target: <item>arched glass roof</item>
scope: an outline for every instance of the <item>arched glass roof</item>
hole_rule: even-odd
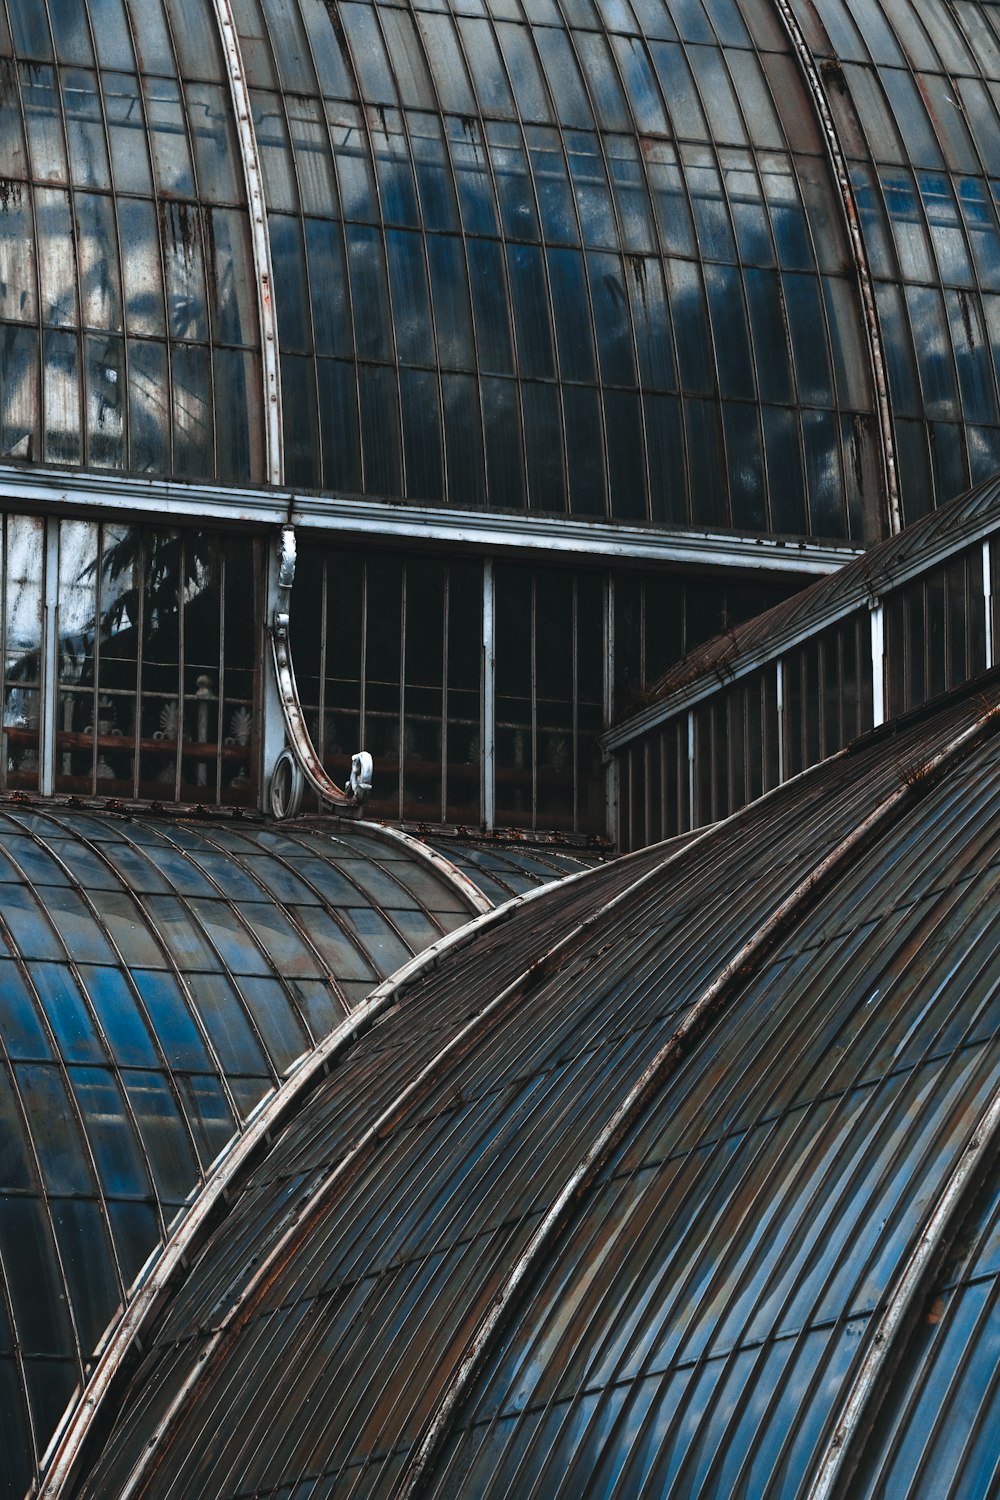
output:
[[[459,883],[402,840],[374,829],[271,828],[248,821],[171,821],[6,804],[0,811],[0,990],[2,994],[0,1118],[3,1194],[0,1206],[0,1396],[4,1426],[0,1482],[6,1493],[21,1495],[102,1335],[143,1265],[212,1163],[299,1059],[331,1032],[380,979],[480,910]]]
[[[76,1441],[86,1465],[59,1493],[104,1496],[133,1483],[149,1496],[280,1494],[786,1495],[909,1492],[932,1475],[935,1496],[993,1494],[997,1389],[986,1324],[1000,1271],[995,1245],[996,995],[999,975],[996,675],[986,690],[909,717],[684,846],[644,852],[533,898],[416,974],[380,1025],[345,1051],[240,1185],[222,1222],[188,1246],[197,1266],[145,1339],[145,1353],[107,1373],[116,1397]],[[863,1490],[850,1487],[856,1435],[874,1421],[877,1441],[863,1450]],[[941,1417],[930,1432],[917,1424],[930,1405]],[[816,1488],[832,1462],[834,1488]]]

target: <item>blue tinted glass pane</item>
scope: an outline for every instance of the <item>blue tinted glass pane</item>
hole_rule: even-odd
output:
[[[812,535],[840,537],[846,534],[846,530],[840,481],[839,432],[835,416],[828,412],[806,411],[802,418]]]
[[[401,489],[399,416],[398,411],[398,394],[394,372],[384,368],[361,366],[358,372],[365,493],[388,496],[400,495]]]
[[[941,293],[928,287],[905,287],[906,302],[915,343],[925,414],[932,417],[948,417],[957,414],[957,392]]]
[[[752,342],[756,361],[758,387],[762,401],[789,402],[793,401],[793,388],[788,340],[783,336],[784,314],[777,277],[772,271],[750,269],[744,274],[750,317]]]
[[[346,226],[348,262],[350,270],[356,348],[360,358],[385,359],[390,356],[391,342],[385,265],[381,237],[375,228],[351,224]]]
[[[688,399],[685,403],[685,417],[688,452],[691,514],[694,525],[705,522],[726,524],[725,488],[720,467],[720,456],[723,450],[718,406],[713,402]]]
[[[103,1069],[74,1067],[69,1070],[71,1084],[86,1125],[87,1135],[104,1192],[119,1197],[148,1197],[150,1186],[143,1158],[114,1075]]]
[[[544,237],[556,243],[577,244],[579,240],[574,198],[570,185],[562,148],[562,138],[558,132],[542,127],[527,127],[526,136]]]
[[[411,139],[418,190],[426,227],[431,230],[455,230],[459,228],[457,209],[448,153],[438,120],[433,116],[410,117]]]
[[[20,1064],[15,1069],[16,1082],[28,1121],[29,1130],[47,1191],[54,1194],[62,1193],[92,1195],[95,1191],[80,1125],[59,1072],[53,1065]]]
[[[558,396],[554,387],[526,382],[522,385],[523,409],[530,506],[537,509],[558,512],[564,509],[562,456],[563,452]]]
[[[817,280],[809,276],[787,274],[782,277],[800,401],[832,405],[833,397],[829,365],[826,355],[826,335],[822,301]]]
[[[567,134],[568,160],[580,218],[581,231],[585,245],[612,248],[618,248],[620,239],[612,207],[606,171],[597,136],[581,132]]]
[[[565,126],[584,128],[593,125],[593,119],[581,76],[568,35],[565,31],[546,27],[534,28],[533,34],[547,77],[560,123]]]
[[[546,252],[552,288],[561,377],[566,380],[593,381],[596,377],[595,359],[590,331],[590,320],[587,315],[588,295],[583,259],[578,251],[553,249]]]
[[[123,1072],[122,1078],[152,1172],[158,1198],[167,1204],[183,1201],[190,1192],[197,1175],[196,1158],[174,1094],[164,1077],[154,1072]]]
[[[386,237],[387,253],[393,300],[393,316],[398,358],[405,363],[431,364],[435,362],[433,337],[422,236],[400,230],[389,230]]]
[[[304,258],[299,220],[286,215],[270,214],[268,220],[268,231],[270,242],[280,346],[284,350],[310,350],[312,343],[309,321],[309,295],[306,284]]]
[[[637,37],[612,36],[611,42],[624,79],[626,90],[638,130],[641,134],[666,135],[669,131],[661,94],[643,44]]]
[[[202,1076],[183,1076],[177,1080],[185,1110],[192,1127],[202,1167],[207,1167],[235,1134],[236,1123],[218,1078]]]
[[[459,121],[449,117],[446,122],[449,149],[456,182],[463,230],[470,234],[496,235],[498,231],[497,203],[489,173],[485,145],[477,122],[470,120]]]
[[[136,998],[122,974],[116,969],[81,966],[80,973],[93,1007],[116,1060],[123,1065],[158,1065],[158,1057],[142,1018]]]
[[[482,380],[484,425],[490,505],[501,508],[520,509],[525,505],[524,478],[518,386],[514,381],[496,378]]]
[[[103,1060],[104,1052],[97,1035],[95,1026],[71,971],[66,966],[54,964],[33,964],[31,972],[32,981],[38,993],[59,1047],[60,1055],[70,1062]],[[6,1004],[9,993],[4,980],[0,979]]]
[[[764,407],[762,411],[771,518],[771,525],[778,533],[801,534],[806,530],[805,490],[798,420],[793,412],[784,408]]]
[[[208,1068],[210,1064],[207,1052],[192,1018],[177,981],[172,975],[161,972],[134,970],[133,977],[160,1044],[171,1067]]]
[[[675,389],[677,384],[670,321],[661,263],[656,259],[631,256],[625,262],[639,361],[640,385],[654,389]]]
[[[59,959],[64,957],[64,951],[44,917],[38,903],[27,889],[13,885],[4,888],[4,917],[16,950],[26,958]]]
[[[605,506],[605,485],[603,455],[601,442],[602,418],[600,398],[596,390],[584,387],[564,386],[563,393],[568,465],[569,507],[573,514],[603,515]]]
[[[758,531],[765,530],[767,523],[764,477],[758,414],[755,406],[727,402],[723,408],[727,463],[733,524],[741,528]]]
[[[354,365],[321,359],[318,366],[320,423],[323,436],[323,481],[325,486],[350,493],[360,492],[362,485],[357,383]]]
[[[485,501],[485,479],[480,414],[478,381],[472,376],[442,375],[449,503],[464,508],[480,507]]]
[[[468,369],[474,366],[471,316],[466,269],[462,242],[458,237],[431,235],[427,241],[433,304],[437,323],[438,352],[441,365]]]
[[[684,524],[688,521],[684,474],[685,470],[680,401],[674,396],[647,395],[644,399],[645,420],[649,460],[649,474],[651,517],[653,522],[663,521]]]
[[[406,477],[406,493],[413,498],[441,501],[443,494],[440,401],[437,377],[432,372],[401,370],[400,377],[403,446]]]
[[[72,1335],[61,1276],[50,1231],[42,1204],[34,1199],[5,1196],[0,1201],[0,1249],[12,1304],[16,1311],[16,1326],[22,1352],[29,1354],[69,1353],[72,1348]]]
[[[471,283],[479,368],[486,373],[512,373],[514,368],[503,248],[493,241],[470,239],[466,243]]]
[[[3,1039],[8,1055],[15,1058],[29,1057],[44,1060],[51,1056],[51,1050],[42,1024],[20,969],[11,959],[0,959],[0,992],[3,996],[5,1005]]]
[[[968,247],[950,179],[942,174],[930,172],[918,172],[917,181],[941,280],[946,284],[960,286],[971,286],[974,280]]]
[[[532,187],[520,132],[516,126],[491,121],[486,127],[495,183],[500,203],[503,232],[510,238],[532,240],[537,240],[539,236]]]
[[[221,974],[193,974],[186,977],[191,995],[202,1025],[226,1072],[260,1075],[269,1071],[263,1052],[232,982]]]
[[[894,411],[902,415],[918,413],[921,409],[908,319],[905,313],[900,288],[876,283],[875,291]]]
[[[717,354],[720,386],[723,396],[753,397],[755,393],[752,361],[747,331],[747,316],[743,301],[741,276],[738,268],[707,265],[704,271]]]
[[[689,261],[667,260],[664,265],[667,281],[667,290],[675,333],[681,389],[701,391],[711,390],[715,383],[713,351],[709,330],[704,291],[697,265]]]
[[[671,118],[675,135],[679,138],[706,140],[710,138],[701,107],[682,48],[678,44],[667,42],[651,42],[650,53]]]
[[[636,376],[628,300],[624,285],[622,265],[619,257],[592,253],[587,256],[595,329],[602,380],[606,383],[628,385],[636,383]]]
[[[607,420],[608,462],[611,485],[611,512],[617,518],[630,520],[644,520],[646,516],[644,457],[639,397],[634,392],[606,391],[604,396]]]
[[[29,1137],[15,1094],[13,1080],[5,1068],[0,1081],[0,1178],[8,1190],[29,1190],[37,1192],[38,1187],[32,1161]],[[0,1335],[0,1352],[6,1347],[4,1339]],[[0,1325],[4,1314],[0,1312]]]
[[[930,427],[934,482],[939,505],[960,493],[969,486],[969,474],[965,456],[962,430],[957,423],[935,422]]]
[[[106,1223],[98,1203],[86,1200],[56,1200],[52,1205],[52,1217],[73,1313],[83,1349],[94,1350],[121,1300],[121,1291],[114,1273],[115,1260]]]
[[[551,376],[554,371],[545,278],[541,251],[533,246],[509,245],[506,250],[514,310],[518,361],[522,375]]]

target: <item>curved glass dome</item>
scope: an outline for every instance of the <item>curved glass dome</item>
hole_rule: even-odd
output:
[[[114,1391],[105,1408],[88,1406],[57,1494],[225,1497],[339,1495],[696,1497],[919,1494],[985,1500],[995,1492],[997,1385],[988,1311],[998,1295],[996,993],[1000,980],[998,674],[984,684],[866,739],[681,849],[649,850],[543,892],[416,973],[377,1027],[345,1048],[229,1194],[227,1211],[186,1245],[192,1271],[95,1392]],[[829,1488],[816,1484],[842,1449],[848,1456]]]
[[[890,452],[873,374],[885,343],[906,515],[956,492],[1000,459],[1000,417],[991,353],[1000,343],[993,293],[998,237],[993,189],[999,41],[985,8],[858,4],[802,7],[803,39],[766,0],[449,0],[244,0],[233,8],[257,151],[246,175],[216,6],[210,0],[11,0],[0,26],[0,339],[0,457],[156,474],[290,485],[416,501],[841,538],[876,534],[885,527]],[[851,167],[864,244],[854,246],[822,123],[826,109]],[[284,431],[271,452],[265,439],[266,356],[278,346]],[[268,247],[255,249],[247,185],[263,187]],[[866,325],[861,288],[866,257],[877,283],[875,321]],[[256,288],[269,273],[275,326],[261,329]],[[955,74],[962,111],[939,104]]]
[[[0,977],[3,1077],[0,1092],[0,1401],[5,1437],[0,1449],[0,1489],[20,1497],[104,1331],[170,1224],[219,1154],[291,1068],[337,1026],[374,985],[418,951],[468,920],[478,909],[456,881],[407,842],[376,830],[275,829],[246,822],[184,822],[5,806],[0,813]]]

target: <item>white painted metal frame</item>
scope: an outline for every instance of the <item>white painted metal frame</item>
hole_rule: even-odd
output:
[[[276,315],[273,298],[273,282],[263,182],[247,84],[236,26],[230,0],[212,0],[222,45],[233,107],[250,217],[252,252],[259,321],[264,392],[266,477],[270,484],[282,485],[284,481],[282,410]]]
[[[481,817],[486,830],[495,827],[495,586],[493,561],[487,557],[483,565],[482,662],[482,697]]]

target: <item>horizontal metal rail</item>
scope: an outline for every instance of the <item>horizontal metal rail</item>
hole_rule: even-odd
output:
[[[864,547],[854,543],[634,525],[575,519],[567,516],[470,511],[329,494],[303,494],[285,488],[210,486],[157,479],[0,464],[0,505],[9,508],[84,510],[89,514],[152,516],[161,521],[168,512],[173,525],[184,521],[271,529],[288,523],[373,545],[415,541],[502,555],[540,554],[548,561],[581,559],[676,565],[710,571],[824,576],[864,553]]]

